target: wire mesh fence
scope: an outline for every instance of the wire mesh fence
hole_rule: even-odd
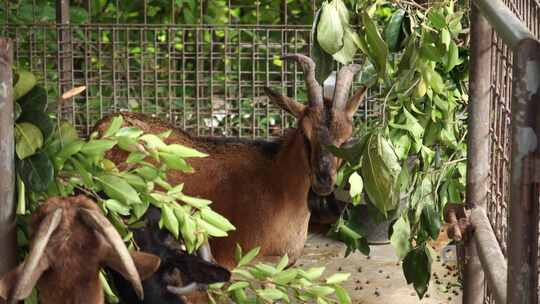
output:
[[[199,15],[194,22],[199,24],[174,24],[187,10],[163,7],[159,19],[152,11],[155,1],[142,1],[142,14],[133,15],[140,7],[129,5],[123,8],[117,0],[111,8],[115,20],[100,20],[96,23],[90,23],[96,11],[88,3],[70,7],[69,16],[73,17],[85,5],[86,21],[68,24],[40,23],[16,24],[6,23],[0,34],[14,39],[16,44],[15,59],[21,66],[38,74],[47,88],[50,106],[55,106],[55,95],[72,87],[85,85],[88,90],[69,104],[60,105],[62,117],[71,120],[84,135],[88,134],[95,123],[105,115],[120,111],[132,111],[148,113],[162,118],[195,135],[252,137],[278,137],[295,122],[293,117],[269,103],[262,90],[266,86],[273,87],[300,101],[306,100],[302,71],[293,63],[283,62],[279,58],[284,54],[294,52],[309,54],[312,46],[311,25],[293,25],[289,21],[306,22],[312,19],[315,1],[309,3],[308,8],[291,7],[287,1],[228,1],[223,9],[227,17],[223,25],[202,23],[215,14],[205,15],[213,7],[204,1],[199,1],[194,9]],[[368,99],[359,115],[378,115],[377,105]],[[234,17],[250,9],[253,18],[247,18],[255,24],[237,24]],[[3,8],[12,15],[5,17],[7,22],[20,17],[8,0]],[[276,11],[279,16],[274,22],[285,22],[280,25],[265,24],[271,11]],[[39,12],[25,18],[37,22]]]
[[[503,254],[507,257],[508,231],[508,209],[510,198],[510,173],[511,151],[511,105],[512,93],[513,53],[511,48],[507,46],[494,30],[493,32],[491,49],[490,88],[490,150],[489,183],[487,205],[487,213]],[[486,297],[484,303],[496,303],[489,287],[486,283],[485,288]]]

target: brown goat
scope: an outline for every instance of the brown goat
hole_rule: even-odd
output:
[[[15,303],[29,296],[33,288],[37,285],[39,292],[39,300],[41,304],[104,304],[104,296],[98,274],[101,266],[107,266],[122,274],[131,284],[139,297],[144,297],[141,280],[151,275],[159,266],[160,260],[157,256],[139,252],[129,252],[117,231],[103,215],[95,203],[87,197],[79,196],[66,198],[50,198],[33,214],[32,221],[33,239],[28,257],[15,269],[5,275],[0,281],[0,299],[7,299],[8,303]]]
[[[260,245],[262,256],[281,256],[287,252],[292,262],[300,256],[306,239],[310,214],[307,203],[309,189],[320,195],[328,195],[333,189],[340,160],[324,148],[329,145],[340,146],[350,138],[353,130],[352,119],[364,96],[366,88],[362,88],[347,100],[354,75],[361,67],[353,64],[345,66],[339,71],[333,100],[324,100],[321,86],[315,81],[315,63],[308,57],[299,54],[285,55],[283,59],[294,59],[301,65],[305,76],[309,100],[307,105],[299,103],[268,88],[264,89],[269,98],[298,119],[298,127],[289,131],[277,142],[200,138],[194,137],[165,123],[141,114],[123,113],[124,121],[129,125],[137,127],[148,133],[159,133],[170,129],[174,130],[165,142],[182,144],[209,154],[207,158],[191,159],[190,163],[195,170],[195,174],[185,174],[175,171],[168,174],[169,182],[176,184],[184,183],[186,194],[207,198],[213,201],[212,207],[231,221],[237,228],[226,238],[211,239],[212,250],[217,262],[228,267],[234,265],[233,253],[236,242],[247,250]],[[126,154],[116,150],[108,155],[117,165],[125,161]],[[95,129],[100,132],[105,131],[112,116],[98,123]]]

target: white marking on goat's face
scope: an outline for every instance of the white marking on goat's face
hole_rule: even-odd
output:
[[[345,143],[351,136],[353,128],[352,121],[344,112],[338,111],[329,107],[317,107],[315,108],[307,108],[304,116],[301,122],[301,126],[309,143],[309,158],[311,169],[311,182],[313,191],[319,195],[329,195],[334,189],[336,179],[337,171],[342,161],[329,151],[326,147],[332,145],[339,147]]]

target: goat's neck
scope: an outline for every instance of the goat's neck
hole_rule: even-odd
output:
[[[308,152],[306,144],[308,144],[301,129],[294,129],[287,135],[280,150],[276,156],[275,166],[271,169],[271,175],[274,180],[274,184],[280,187],[281,191],[284,189],[293,189],[292,193],[287,193],[292,195],[297,194],[299,198],[307,197],[310,185],[310,171],[311,171]]]

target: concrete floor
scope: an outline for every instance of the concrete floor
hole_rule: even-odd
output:
[[[404,304],[461,304],[461,291],[456,270],[456,264],[454,259],[447,259],[445,264],[444,258],[435,259],[432,268],[432,279],[427,293],[423,300],[419,300],[412,286],[407,284],[402,271],[401,265],[391,245],[371,245],[371,255],[367,257],[357,252],[344,259],[345,246],[341,243],[328,238],[320,234],[310,233],[305,247],[303,257],[295,264],[299,266],[326,266],[326,274],[337,272],[346,272],[351,273],[351,277],[343,285],[349,292],[354,304],[391,304],[395,303]],[[442,256],[442,251],[448,243],[444,240],[432,243],[438,257]]]

